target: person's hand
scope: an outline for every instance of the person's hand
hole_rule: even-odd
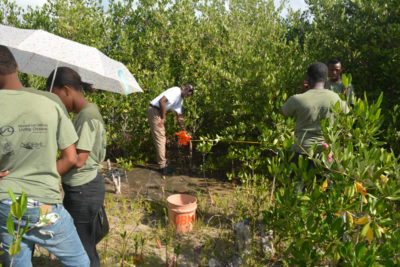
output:
[[[9,170],[5,170],[7,171],[0,171],[0,181],[1,179],[2,178],[8,175],[9,174]]]
[[[165,119],[161,119],[159,123],[158,122],[158,127],[163,128],[164,127]]]

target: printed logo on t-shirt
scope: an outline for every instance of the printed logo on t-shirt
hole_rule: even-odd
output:
[[[21,147],[29,150],[38,149],[43,148],[41,147],[45,147],[45,145],[41,142],[22,142],[21,145]]]
[[[14,129],[12,126],[2,126],[4,127],[0,127],[0,135],[3,136],[9,136],[13,135],[15,130]]]

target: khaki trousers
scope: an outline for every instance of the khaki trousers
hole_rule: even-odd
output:
[[[163,125],[162,127],[158,126],[159,122],[161,121],[161,117],[160,110],[154,107],[150,106],[149,106],[146,113],[149,121],[151,133],[153,138],[156,150],[157,160],[157,164],[158,164],[160,168],[164,168],[166,165],[167,160],[166,159],[166,143],[165,128]]]

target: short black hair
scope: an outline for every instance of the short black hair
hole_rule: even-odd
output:
[[[188,91],[189,91],[193,92],[194,90],[194,86],[190,83],[186,83],[183,85],[183,89],[184,88]]]
[[[341,64],[341,61],[337,58],[331,58],[328,63],[328,67],[330,65],[335,65],[339,63]]]
[[[10,50],[6,46],[0,45],[0,75],[7,75],[13,73],[15,73],[17,70],[17,63],[13,55]]]
[[[68,67],[59,67],[56,71],[56,78],[55,76],[53,87],[56,87],[61,88],[65,86],[69,86],[77,91],[93,92],[92,85],[90,84],[82,81],[80,76],[77,72],[72,69]],[[50,74],[46,82],[46,87],[50,89],[53,78],[55,70],[53,70]]]
[[[328,70],[327,66],[324,63],[318,62],[311,64],[307,71],[307,74],[310,80],[314,82],[325,82],[328,76]]]

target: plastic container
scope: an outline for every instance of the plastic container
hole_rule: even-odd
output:
[[[170,224],[171,223],[174,225],[177,233],[185,233],[189,232],[193,229],[193,225],[196,217],[197,201],[196,197],[190,195],[184,194],[175,194],[168,197],[167,200],[168,216]]]

